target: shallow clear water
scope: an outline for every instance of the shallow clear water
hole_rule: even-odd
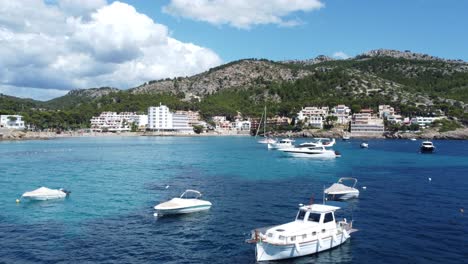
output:
[[[251,229],[291,221],[294,217],[299,203],[308,203],[312,194],[319,203],[322,189],[344,176],[358,177],[360,187],[366,186],[359,199],[342,204],[342,215],[355,220],[355,227],[360,231],[353,234],[350,241],[336,249],[313,256],[284,261],[291,263],[464,263],[468,256],[468,212],[462,213],[461,208],[468,209],[468,141],[434,141],[438,151],[434,154],[418,154],[419,141],[370,140],[368,149],[359,149],[360,141],[338,142],[334,149],[342,153],[342,158],[331,160],[315,160],[289,157],[277,151],[269,151],[250,137],[113,137],[109,138],[77,138],[41,141],[0,142],[0,263],[52,263],[85,262],[124,263],[254,263],[254,247],[244,243]],[[211,211],[176,217],[154,218],[152,206],[177,195],[189,188],[200,190],[213,205]],[[15,199],[25,192],[41,186],[56,188],[63,187],[72,191],[70,197],[62,201],[28,202],[15,203]]]

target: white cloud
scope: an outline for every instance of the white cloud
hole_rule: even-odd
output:
[[[244,29],[248,29],[255,25],[270,24],[276,24],[282,26],[294,26],[301,23],[299,20],[288,17],[297,11],[308,12],[322,8],[325,5],[319,0],[271,0],[267,1],[263,0],[171,0],[169,4],[163,7],[163,11],[172,15],[210,23],[216,25],[228,24],[234,27]]]
[[[341,51],[339,51],[334,53],[333,53],[332,57],[338,59],[347,59],[351,57],[345,53]]]
[[[149,80],[171,77],[191,75],[221,64],[221,60],[215,52],[191,43],[185,43],[172,38],[167,27],[157,23],[147,16],[138,12],[128,4],[117,2],[108,5],[103,1],[82,0],[83,5],[76,5],[77,1],[61,0],[56,5],[46,4],[40,0],[26,0],[22,1],[0,1],[0,66],[0,91],[11,92],[28,98],[27,87],[61,90],[107,86],[126,88],[135,86]],[[31,96],[38,98],[38,91],[31,90]],[[19,87],[16,91],[13,87]]]

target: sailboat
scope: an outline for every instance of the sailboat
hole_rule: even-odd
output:
[[[267,137],[266,134],[266,125],[267,121],[266,112],[266,107],[265,105],[264,112],[263,114],[262,112],[262,116],[257,129],[255,137],[257,137],[260,129],[260,126],[262,122],[263,119],[264,123],[263,130],[263,134],[264,138],[258,141],[258,143],[263,144],[274,144],[278,142],[275,139]]]

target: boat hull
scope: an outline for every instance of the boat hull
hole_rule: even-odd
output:
[[[211,208],[211,205],[197,205],[199,206],[194,206],[181,208],[173,209],[157,209],[156,212],[158,216],[167,215],[186,214],[191,213],[208,210]]]
[[[345,200],[357,198],[359,197],[359,192],[351,192],[353,193],[348,193],[336,194],[330,193],[326,194],[327,196],[327,200],[332,200],[336,201],[341,200]]]
[[[335,238],[331,236],[318,240],[312,240],[314,241],[300,243],[284,245],[277,245],[266,243],[258,242],[256,245],[256,261],[268,261],[286,259],[300,257],[314,254],[334,248],[346,242],[350,235],[345,231],[336,235]]]
[[[26,195],[25,197],[23,194],[22,198],[29,199],[29,200],[42,201],[48,200],[63,199],[67,196],[66,195],[64,192],[64,194],[52,195],[46,195],[36,196],[32,195],[30,196]]]
[[[433,147],[421,147],[420,149],[422,153],[430,153],[434,152],[435,148]]]

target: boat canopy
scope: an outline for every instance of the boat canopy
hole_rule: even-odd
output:
[[[183,193],[181,194],[180,198],[187,198],[192,194],[195,198],[196,199],[200,198],[202,195],[199,191],[190,189],[188,189]]]
[[[302,210],[306,210],[311,212],[322,213],[329,212],[333,212],[341,208],[339,207],[333,206],[321,204],[311,204],[313,205],[301,206],[300,209]]]

